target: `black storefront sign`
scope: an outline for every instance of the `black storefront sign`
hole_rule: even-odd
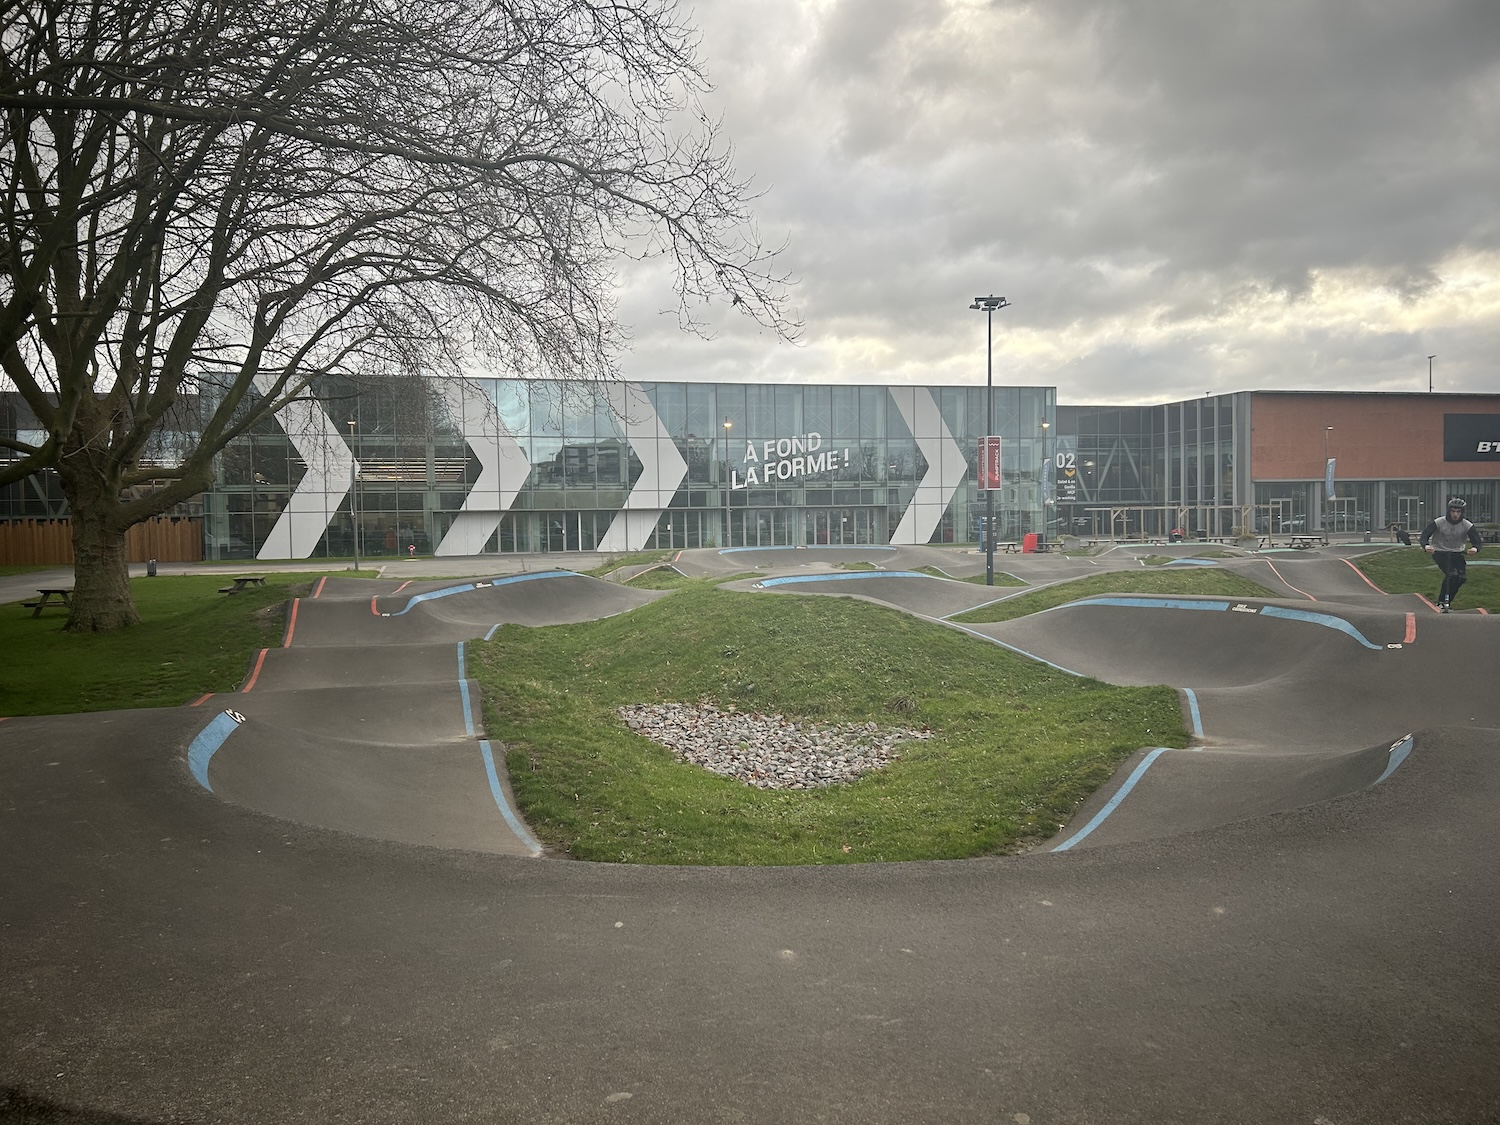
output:
[[[1500,461],[1500,413],[1485,414],[1444,414],[1444,462]]]

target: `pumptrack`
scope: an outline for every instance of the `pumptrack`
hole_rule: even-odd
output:
[[[1191,748],[1142,747],[1044,848],[1024,856],[941,863],[764,869],[645,868],[548,860],[514,808],[501,754],[484,740],[466,648],[502,622],[541,626],[629,612],[657,596],[559,570],[407,584],[330,578],[293,607],[284,645],[256,655],[240,691],[178,709],[13,719],[0,723],[0,1122],[390,1121],[1317,1122],[1500,1121],[1500,898],[1493,871],[1500,844],[1500,702],[1496,622],[1476,614],[1433,615],[1418,598],[1384,596],[1333,551],[1223,560],[1268,587],[1261,599],[1099,597],[968,633],[1084,677],[1179,688]],[[938,621],[1011,591],[961,582],[977,561],[939,550],[854,548],[686,553],[674,564],[685,572],[734,576],[755,596],[807,593],[863,597]],[[1140,563],[1123,552],[1099,561],[1006,557],[1006,568],[1033,585]]]

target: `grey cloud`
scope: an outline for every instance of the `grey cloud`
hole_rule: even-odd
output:
[[[964,305],[975,292],[1004,292],[1015,302],[1004,341],[1009,369],[1060,388],[1064,401],[1185,393],[1235,386],[1399,385],[1429,352],[1447,352],[1450,377],[1475,389],[1496,387],[1494,313],[1457,298],[1442,275],[1446,261],[1480,270],[1489,302],[1500,305],[1494,269],[1500,244],[1500,7],[1491,0],[1440,0],[1416,6],[1369,0],[1210,5],[1174,0],[969,4],[936,0],[845,0],[832,4],[714,0],[698,5],[707,65],[744,170],[769,189],[757,208],[766,234],[791,238],[785,265],[803,280],[796,298],[808,323],[805,347],[782,349],[731,317],[719,320],[713,344],[687,341],[655,317],[649,292],[626,287],[621,304],[637,328],[629,371],[713,370],[713,377],[836,378],[852,368],[900,379],[972,369],[973,326]]]

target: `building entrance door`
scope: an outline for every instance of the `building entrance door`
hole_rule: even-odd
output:
[[[853,508],[814,509],[804,512],[804,536],[807,545],[848,545],[885,543],[888,537],[885,509],[876,507],[857,507]]]
[[[1407,532],[1419,532],[1424,525],[1421,509],[1422,505],[1420,499],[1415,496],[1397,496],[1396,501],[1396,520]]]
[[[1267,531],[1271,534],[1286,534],[1296,530],[1304,530],[1293,525],[1293,514],[1294,502],[1291,497],[1271,498],[1269,502],[1268,524]]]

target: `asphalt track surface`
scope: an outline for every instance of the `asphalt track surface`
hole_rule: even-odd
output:
[[[1043,851],[963,862],[778,869],[637,868],[537,859],[503,813],[504,771],[488,780],[458,649],[503,621],[537,624],[631,611],[642,594],[567,574],[494,585],[334,581],[298,604],[287,646],[258,658],[243,691],[179,709],[4,720],[0,737],[0,1120],[120,1125],[138,1122],[1300,1122],[1309,1125],[1500,1121],[1499,705],[1496,622],[1477,615],[1434,616],[1417,598],[1385,598],[1329,551],[1268,557],[1299,592],[1217,606],[1100,599],[973,631],[1082,675],[1177,685],[1198,738],[1190,750],[1141,749]],[[791,582],[767,590],[848,590],[928,616],[954,598],[939,579],[877,578]],[[854,559],[724,557],[701,551],[676,563],[686,571],[809,579]],[[1006,558],[1032,582],[1138,562]],[[889,570],[913,570],[938,556],[905,548],[873,560]],[[1224,560],[1224,566],[1270,570],[1265,557]],[[958,576],[976,560],[946,554],[942,565]],[[228,727],[207,757],[204,733]]]

